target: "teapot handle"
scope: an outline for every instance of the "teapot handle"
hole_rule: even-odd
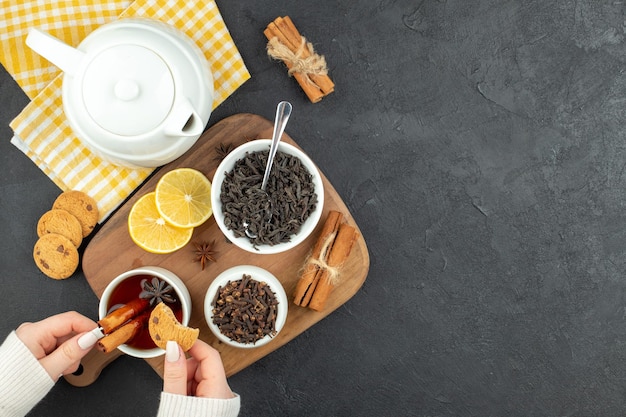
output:
[[[192,105],[187,98],[182,98],[182,99],[175,101],[170,115],[164,129],[165,135],[176,137],[188,137],[200,135],[203,132],[205,125],[204,123]]]
[[[35,28],[31,28],[26,39],[26,44],[33,50],[58,67],[67,74],[72,75],[75,73],[85,55],[84,53],[68,45],[57,38]]]

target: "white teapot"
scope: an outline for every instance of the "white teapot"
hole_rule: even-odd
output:
[[[183,33],[172,27],[156,20],[128,18],[105,24],[88,35],[76,49],[46,33],[32,28],[25,41],[28,46],[64,71],[62,92],[63,106],[68,121],[77,137],[98,156],[114,164],[131,167],[157,167],[172,161],[187,151],[197,140],[208,122],[213,102],[213,80],[207,60],[197,45]]]

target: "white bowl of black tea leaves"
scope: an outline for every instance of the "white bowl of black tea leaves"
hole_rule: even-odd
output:
[[[322,213],[324,202],[324,194],[322,178],[315,164],[302,150],[288,143],[280,142],[265,192],[260,191],[271,141],[267,139],[259,139],[242,144],[226,155],[218,167],[212,181],[212,204],[214,217],[219,228],[230,241],[241,249],[258,254],[274,254],[289,250],[301,243],[311,234],[317,225]]]

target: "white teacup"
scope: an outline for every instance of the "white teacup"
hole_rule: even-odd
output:
[[[100,300],[99,307],[99,318],[101,319],[106,316],[111,296],[118,285],[126,279],[139,275],[143,275],[152,276],[164,281],[171,285],[181,303],[182,309],[182,318],[181,323],[186,326],[189,322],[192,304],[190,295],[188,289],[180,278],[172,272],[164,268],[153,266],[144,266],[122,273],[110,282],[105,289]],[[165,351],[157,347],[150,349],[139,349],[122,343],[118,348],[122,352],[131,356],[139,358],[151,358],[159,356],[165,353]]]

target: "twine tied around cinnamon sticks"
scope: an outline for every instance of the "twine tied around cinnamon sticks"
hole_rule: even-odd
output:
[[[307,81],[313,83],[308,75],[327,75],[328,73],[326,61],[324,57],[316,54],[311,43],[306,41],[306,38],[302,36],[299,48],[294,52],[288,47],[279,41],[277,37],[273,37],[268,41],[267,50],[268,55],[273,58],[284,61],[289,67],[288,74],[292,75],[297,72],[303,74],[307,77]],[[308,50],[308,56],[304,57],[304,49]]]
[[[339,267],[334,267],[330,265],[326,262],[327,257],[331,247],[337,235],[337,232],[332,232],[323,242],[321,252],[319,257],[315,257],[311,256],[307,262],[315,266],[320,270],[325,270],[327,273],[327,278],[330,284],[335,285],[338,281],[339,271]]]
[[[315,103],[320,101],[325,96],[334,91],[334,84],[328,75],[328,71],[325,58],[315,52],[312,44],[301,35],[289,17],[289,16],[275,18],[263,32],[268,40],[267,49],[268,55],[275,59],[282,60],[288,68],[288,74],[294,77],[311,102]]]
[[[348,258],[354,244],[359,235],[356,228],[343,222],[343,213],[331,210],[322,228],[321,233],[312,250],[311,255],[306,262],[294,293],[294,304],[318,311],[323,310],[333,287],[339,284],[340,268]]]

